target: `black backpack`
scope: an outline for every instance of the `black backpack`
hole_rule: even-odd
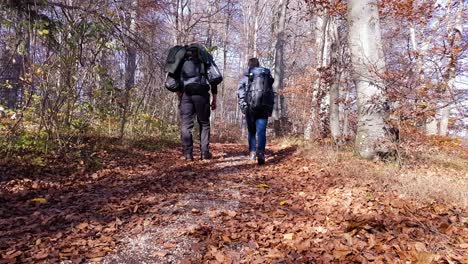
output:
[[[168,73],[167,72],[165,83],[166,90],[167,89],[172,92],[182,92],[183,90],[183,85],[179,78],[174,76],[174,74]]]
[[[206,66],[200,59],[196,58],[186,58],[183,64],[180,75],[184,91],[190,94],[203,94],[209,91],[209,85],[207,79]]]
[[[272,77],[269,69],[261,67],[257,67],[249,70],[249,76],[248,74],[249,81],[247,93],[247,103],[248,107],[252,112],[257,113],[262,113],[266,112],[271,113],[273,109],[274,105],[274,97],[273,84],[274,80]]]
[[[184,60],[187,48],[184,46],[177,45],[173,47],[168,51],[168,55],[166,59],[165,66],[165,72],[173,75],[177,74],[180,69],[180,65],[183,60]]]

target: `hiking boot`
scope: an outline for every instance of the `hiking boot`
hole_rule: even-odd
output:
[[[259,165],[261,165],[265,164],[265,157],[263,152],[259,152],[258,154],[257,152],[257,161]]]
[[[194,161],[193,153],[185,153],[184,156],[186,161]]]
[[[206,153],[202,153],[201,156],[201,160],[207,160],[212,159],[213,156],[212,155],[210,152],[204,152]]]
[[[255,160],[256,156],[256,152],[255,151],[251,151],[249,156],[249,160],[253,160],[251,161]]]

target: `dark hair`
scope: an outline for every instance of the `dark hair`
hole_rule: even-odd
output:
[[[258,58],[250,58],[248,61],[248,66],[249,68],[256,67],[260,67],[260,64]]]
[[[189,48],[186,52],[185,57],[188,58],[197,58],[198,56],[198,50],[195,48]]]

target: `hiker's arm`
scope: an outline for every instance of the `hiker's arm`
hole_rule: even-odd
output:
[[[213,96],[211,104],[211,110],[216,110],[217,106],[217,94],[213,94]]]
[[[215,110],[217,106],[217,97],[218,89],[217,85],[210,84],[212,85],[210,85],[211,87],[212,99],[211,106],[211,110]]]
[[[218,89],[217,85],[210,85],[211,87],[211,92],[214,96],[215,95],[218,93]]]
[[[245,77],[243,77],[240,83],[237,93],[239,106],[242,112],[245,113],[247,108],[246,95],[246,90],[248,79]]]

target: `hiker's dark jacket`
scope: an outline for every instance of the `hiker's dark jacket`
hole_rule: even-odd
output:
[[[240,82],[237,93],[238,94],[239,106],[242,112],[245,114],[249,111],[256,119],[264,118],[268,118],[272,114],[273,108],[269,109],[266,108],[261,111],[255,113],[249,110],[248,104],[247,101],[247,95],[249,87],[249,75],[252,68],[249,68],[243,75],[240,81]]]

